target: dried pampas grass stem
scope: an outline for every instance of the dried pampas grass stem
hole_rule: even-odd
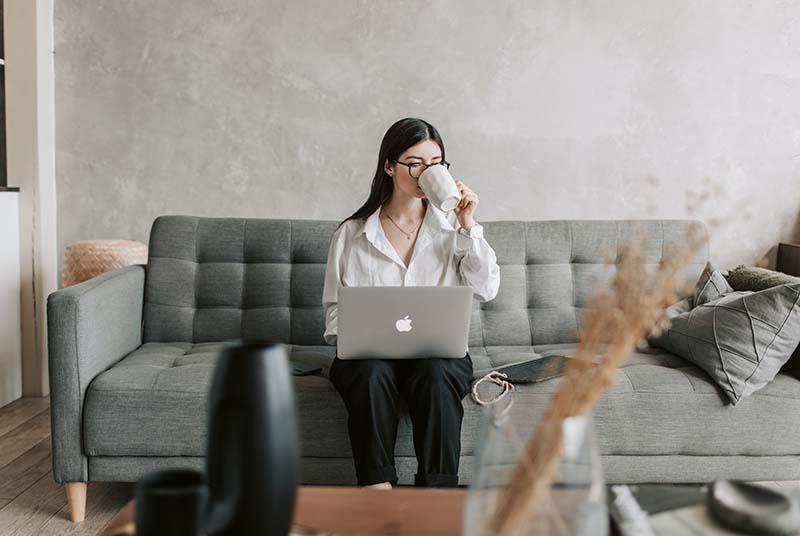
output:
[[[673,252],[652,271],[648,271],[644,256],[644,246],[638,241],[632,241],[621,248],[621,254],[609,288],[595,294],[585,310],[577,350],[565,369],[564,376],[537,427],[536,432],[523,451],[517,463],[509,485],[500,492],[485,529],[488,534],[511,535],[522,534],[538,513],[555,514],[550,489],[562,456],[563,442],[562,422],[567,418],[589,413],[600,396],[615,379],[617,370],[636,347],[642,345],[648,336],[657,335],[670,325],[664,314],[665,309],[689,289],[683,284],[685,269],[705,238],[698,236],[697,229],[691,228],[687,246]]]

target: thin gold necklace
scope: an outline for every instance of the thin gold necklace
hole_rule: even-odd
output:
[[[411,235],[416,233],[419,229],[424,221],[424,216],[420,221],[415,230],[411,234],[403,229],[393,220],[389,214],[384,211],[384,213],[389,220],[402,232],[403,232],[407,239],[411,241]]]

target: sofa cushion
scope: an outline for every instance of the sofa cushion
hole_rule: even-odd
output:
[[[800,455],[800,429],[784,426],[800,412],[800,380],[784,374],[734,408],[724,405],[725,396],[703,371],[676,356],[659,349],[650,348],[634,353],[625,367],[618,372],[617,381],[600,400],[595,411],[595,427],[603,455]],[[203,456],[206,439],[207,391],[218,351],[223,344],[147,343],[95,379],[88,390],[84,415],[84,449],[89,456]],[[302,456],[350,458],[345,405],[325,375],[293,378],[299,415]],[[560,380],[520,385],[515,395],[516,404],[526,408],[523,420],[514,424],[524,433],[531,430]],[[475,361],[487,364],[513,362],[523,355],[572,354],[577,347],[573,344],[555,344],[532,347],[491,347],[470,349]],[[482,409],[467,396],[463,402],[465,412],[462,433],[462,455],[473,455]],[[333,357],[333,348],[325,346],[287,346],[293,359],[326,366]],[[409,418],[404,414],[401,418],[395,455],[414,456]]]
[[[211,218],[170,215],[156,218],[151,229],[143,311],[143,342],[174,342],[200,343],[236,339],[303,345],[322,345],[325,322],[322,295],[328,245],[338,221]],[[500,269],[500,286],[497,298],[485,303],[474,299],[469,336],[469,347],[510,345],[521,346],[577,342],[583,313],[596,289],[607,287],[613,277],[624,244],[633,239],[641,239],[643,268],[652,271],[686,245],[688,237],[698,230],[706,238],[706,229],[700,222],[684,220],[561,220],[557,221],[506,221],[484,222],[484,235],[495,251]],[[707,240],[689,262],[684,280],[694,284],[708,259]]]
[[[726,394],[732,403],[736,404],[771,381],[788,360],[800,341],[800,283],[769,288],[756,293],[743,291],[732,292],[721,298],[701,305],[672,319],[670,328],[659,336],[652,339],[653,343],[686,358],[707,372]]]
[[[230,343],[146,343],[94,379],[87,390],[84,412],[84,448],[88,455],[196,456],[205,452],[208,392],[219,353]],[[300,415],[306,415],[306,405],[339,403],[328,392],[329,381],[323,376],[294,377]],[[327,367],[333,357],[335,348],[326,346],[312,347],[294,347],[286,344],[291,359]]]

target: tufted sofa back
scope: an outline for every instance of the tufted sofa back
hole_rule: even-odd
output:
[[[329,242],[338,221],[287,220],[162,216],[156,219],[151,229],[144,301],[144,342],[201,342],[231,340],[269,341],[300,345],[323,345],[324,315],[321,298]],[[473,302],[469,346],[524,346],[576,342],[582,313],[594,290],[609,284],[624,243],[635,237],[645,240],[645,262],[651,269],[687,242],[693,224],[706,237],[704,224],[686,220],[634,220],[604,221],[576,220],[572,221],[503,221],[483,223],[486,238],[495,250],[502,275],[498,296],[488,303]],[[685,276],[687,284],[697,279],[708,259],[708,240],[694,257]]]

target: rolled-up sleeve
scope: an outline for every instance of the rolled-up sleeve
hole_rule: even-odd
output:
[[[343,254],[346,236],[344,224],[334,232],[329,246],[322,298],[322,303],[325,313],[326,328],[323,337],[327,345],[336,345],[338,330],[337,324],[338,308],[338,288],[342,286],[341,279],[343,264]]]
[[[475,295],[481,302],[489,301],[495,298],[499,289],[500,275],[495,252],[483,236],[483,227],[476,223],[470,230],[470,237],[457,233],[455,254],[459,261],[459,271],[462,278],[468,285],[472,287]]]

